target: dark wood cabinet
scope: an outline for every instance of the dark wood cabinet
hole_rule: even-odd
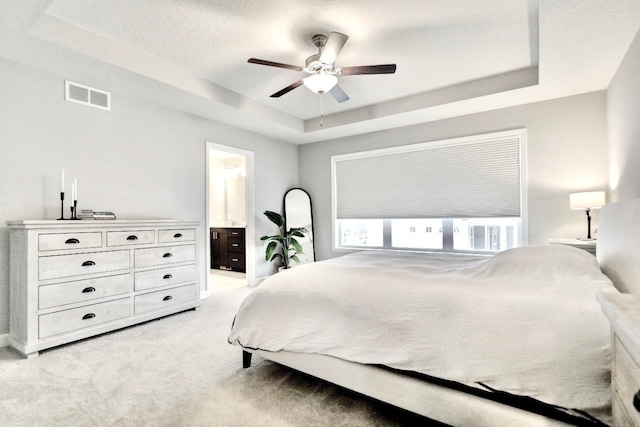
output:
[[[211,240],[211,269],[220,269],[221,266],[226,266],[227,262],[227,236],[226,229],[222,228],[212,228],[210,232]]]
[[[210,232],[211,248],[211,269],[231,270],[241,272],[246,272],[245,251],[245,228],[211,228]]]

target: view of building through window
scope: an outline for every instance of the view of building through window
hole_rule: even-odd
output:
[[[362,220],[352,219],[338,220],[340,240],[340,246],[347,247],[383,247],[383,220],[373,219],[366,219]]]
[[[475,252],[491,252],[500,251],[518,246],[520,239],[519,232],[520,218],[480,218],[446,219],[345,219],[337,220],[338,230],[338,247],[349,248],[370,248],[393,249]]]
[[[453,246],[455,250],[500,251],[518,246],[518,234],[519,218],[483,218],[481,219],[457,219],[453,220],[454,233],[453,242]]]
[[[443,249],[443,227],[441,219],[392,219],[391,222],[391,247],[396,248],[427,249]]]

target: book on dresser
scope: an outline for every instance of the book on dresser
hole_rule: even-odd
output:
[[[116,216],[113,212],[107,211],[95,211],[91,209],[82,209],[78,215],[78,219],[83,219],[106,220],[115,220]]]
[[[124,220],[76,222],[25,220],[7,222],[10,232],[10,325],[9,344],[25,356],[35,356],[42,350],[167,315],[199,307],[201,279],[204,266],[199,258],[202,226],[198,221],[164,220]]]

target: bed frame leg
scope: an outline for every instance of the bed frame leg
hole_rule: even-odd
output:
[[[243,368],[249,368],[251,365],[252,353],[243,350]]]

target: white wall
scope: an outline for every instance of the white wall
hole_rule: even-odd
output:
[[[610,182],[610,189],[611,201],[623,200],[640,197],[640,32],[638,32],[610,85],[607,92],[607,102]]]
[[[113,211],[121,218],[178,218],[205,221],[206,140],[255,152],[255,231],[256,277],[268,275],[272,268],[262,260],[263,246],[258,237],[272,231],[262,211],[278,209],[286,190],[298,184],[297,146],[133,98],[121,93],[112,93],[112,111],[105,111],[64,101],[64,76],[58,76],[0,58],[0,243],[0,335],[8,332],[9,266],[8,230],[4,221],[22,219],[56,219],[59,215],[60,168],[66,168],[68,184],[73,176],[77,176],[79,188],[79,207]],[[92,81],[76,80],[80,83],[92,86]],[[200,255],[202,263],[206,266],[203,250]],[[271,167],[282,163],[288,167]]]
[[[332,252],[331,239],[330,157],[333,155],[505,130],[523,127],[527,129],[527,144],[526,165],[528,173],[528,205],[529,225],[528,230],[529,244],[544,244],[549,237],[576,237],[586,235],[586,220],[584,212],[569,210],[569,193],[578,191],[607,189],[607,170],[606,95],[604,91],[498,110],[329,141],[300,146],[300,185],[310,193],[313,201],[317,259],[326,259],[340,254]],[[592,225],[597,228],[597,210]]]

